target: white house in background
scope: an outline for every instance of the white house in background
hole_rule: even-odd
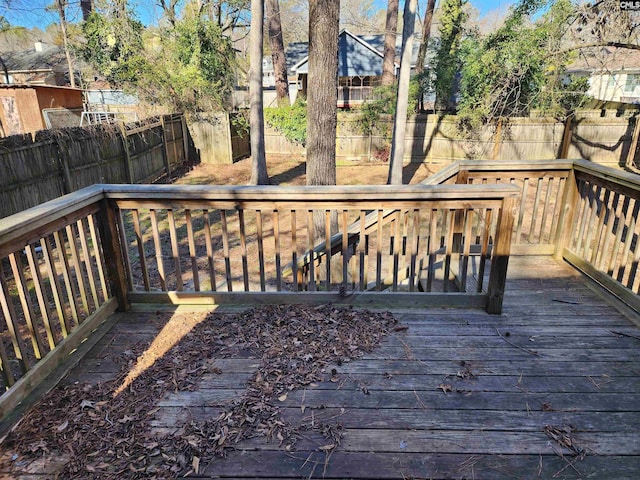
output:
[[[598,100],[615,102],[640,104],[640,51],[634,50],[610,47],[604,47],[597,50],[582,52],[579,58],[568,67],[567,73],[590,77],[588,94]]]

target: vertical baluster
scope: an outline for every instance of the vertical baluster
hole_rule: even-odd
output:
[[[4,346],[4,342],[0,340],[0,373],[2,377],[4,383],[5,389],[9,389],[15,382],[6,350]]]
[[[346,293],[348,285],[348,263],[349,259],[348,242],[348,225],[347,210],[343,210],[342,215],[342,270],[342,274],[343,278],[342,285],[343,291]]]
[[[516,237],[514,243],[519,245],[521,238],[524,220],[524,216],[526,209],[526,204],[528,192],[529,178],[524,178],[523,181],[522,195],[521,200],[520,209],[518,217],[518,222],[516,228]]]
[[[242,263],[244,289],[245,293],[250,291],[249,284],[248,259],[247,261],[246,231],[246,228],[244,214],[244,210],[240,208],[238,211],[240,240]]]
[[[307,260],[309,276],[308,281],[308,287],[307,287],[309,291],[316,291],[315,266],[315,261],[314,248],[315,244],[314,235],[313,210],[307,210],[307,217],[306,221],[307,225],[307,247],[308,253]]]
[[[383,211],[378,209],[377,228],[376,258],[376,291],[381,291],[382,262],[382,229]]]
[[[547,222],[550,203],[551,192],[553,187],[554,181],[554,177],[548,179],[545,197],[543,212],[538,237],[538,244],[544,243],[544,238],[546,231],[546,226]]]
[[[173,260],[176,279],[176,291],[183,291],[183,282],[180,259],[178,242],[177,235],[176,225],[173,211],[169,208],[167,211],[167,217],[169,225],[169,229],[172,253]]]
[[[616,214],[615,223],[615,230],[616,228],[614,244],[611,251],[607,269],[607,274],[613,277],[616,261],[622,240],[622,236],[628,219],[630,202],[630,197],[625,196],[623,200],[622,209],[621,207],[620,215]]]
[[[10,263],[18,296],[21,304],[24,317],[31,341],[35,357],[38,361],[44,356],[44,344],[37,326],[35,322],[35,316],[32,302],[26,282],[24,274],[22,261],[18,258],[14,252],[9,255]]]
[[[225,273],[227,285],[227,289],[230,293],[233,289],[232,284],[231,268],[229,246],[229,240],[227,218],[226,214],[226,210],[220,210],[221,220],[222,233],[223,249],[223,253],[225,261]]]
[[[418,209],[414,209],[410,226],[410,233],[409,237],[410,247],[409,288],[410,293],[415,291],[416,271],[416,264],[419,244],[420,220],[420,213]]]
[[[110,298],[110,294],[108,288],[104,271],[104,266],[101,240],[98,235],[95,225],[95,220],[93,215],[89,215],[87,219],[89,230],[94,252],[94,256],[99,279],[104,301],[105,302]]]
[[[205,209],[203,212],[205,243],[207,255],[208,266],[209,270],[210,284],[210,290],[214,292],[216,291],[216,280],[214,259],[212,241],[211,228],[211,224],[209,215],[209,211]]]
[[[438,232],[437,234],[438,216],[439,210],[435,209],[431,209],[431,214],[428,240],[429,250],[428,268],[427,277],[426,291],[431,292],[433,288],[433,282],[435,275],[435,267],[437,252],[439,245]]]
[[[472,210],[465,209],[463,248],[463,253],[460,265],[460,276],[461,292],[467,292],[468,267],[470,254],[472,225]]]
[[[638,277],[638,267],[640,263],[640,246],[638,245],[640,242],[636,240],[633,244],[630,252],[632,255],[632,260],[629,266],[629,275],[626,284],[628,288],[637,293],[640,286],[639,284],[636,288],[636,280]],[[635,233],[632,234],[636,239],[640,238],[640,233],[637,222],[636,223]]]
[[[27,372],[31,367],[31,363],[25,354],[26,352],[21,338],[15,324],[17,320],[16,312],[11,299],[5,276],[0,265],[0,304],[11,339],[15,355],[23,374]]]
[[[48,239],[43,237],[40,242],[44,259],[51,285],[52,294],[61,329],[62,338],[66,338],[71,329],[63,306],[63,297],[58,276],[52,256]]]
[[[194,289],[196,292],[200,291],[200,283],[196,252],[192,218],[190,209],[185,209],[185,220],[187,229],[188,243],[189,253],[191,262],[191,266],[193,278]]]
[[[144,245],[144,241],[141,230],[140,226],[139,213],[137,209],[133,209],[132,212],[132,216],[136,242],[140,264],[144,287],[145,291],[150,291],[150,287],[149,278],[146,261],[145,254]]]
[[[555,198],[554,197],[553,209],[551,217],[551,225],[550,230],[549,243],[553,243],[553,242],[556,237],[559,221],[559,212],[562,207],[562,203],[561,201],[563,197],[564,188],[566,188],[566,178],[561,177],[558,181],[558,185]]]
[[[364,291],[366,287],[366,270],[367,266],[365,262],[365,236],[364,234],[365,230],[366,216],[365,211],[362,210],[360,213],[360,220],[359,239],[358,243],[357,250],[359,261],[359,290]]]
[[[577,239],[576,240],[576,248],[575,253],[579,255],[582,248],[585,233],[586,225],[587,225],[593,196],[594,196],[593,187],[592,185],[585,182],[584,189],[584,196],[581,196],[582,200],[583,208],[580,221]]]
[[[65,247],[59,231],[53,233],[56,246],[56,250],[60,259],[61,263],[63,278],[65,285],[68,300],[75,326],[79,325],[80,321],[79,322],[77,300],[72,283],[70,280],[69,270],[70,270]]]
[[[529,230],[528,243],[532,244],[534,241],[536,227],[539,208],[541,193],[543,185],[543,178],[538,178],[536,188],[534,199],[534,205],[533,205],[531,222]]]
[[[392,270],[390,273],[393,279],[392,282],[392,291],[395,292],[398,290],[399,263],[400,249],[402,244],[401,229],[401,210],[396,210],[395,217],[390,228],[395,228],[393,235],[393,249],[392,253],[393,255]]]
[[[83,269],[82,271],[76,240],[76,236],[71,225],[67,225],[65,228],[70,249],[71,259],[73,269],[75,272],[75,276],[79,289],[82,305],[87,316],[90,314],[86,292],[86,286],[85,288]]]
[[[279,213],[278,209],[273,211],[274,233],[275,259],[276,277],[276,287],[277,291],[281,291],[282,289],[281,257],[280,230],[280,224]]]
[[[592,198],[591,205],[591,209],[587,226],[586,231],[586,235],[582,257],[586,260],[588,259],[588,253],[590,248],[592,248],[592,241],[593,233],[595,226],[595,222],[598,215],[598,206],[601,205],[601,199],[602,187],[597,186],[595,194]]]
[[[598,225],[596,231],[596,236],[594,239],[594,245],[590,261],[593,265],[595,267],[596,262],[599,251],[603,241],[605,220],[609,213],[609,208],[611,197],[611,190],[605,190],[604,197],[601,205],[601,209],[598,218]]]
[[[448,214],[443,211],[443,223],[445,219],[446,214],[446,229],[445,252],[444,277],[443,292],[449,292],[449,279],[451,266],[454,232],[455,210],[449,210]]]
[[[299,291],[300,289],[302,279],[299,276],[299,270],[297,256],[297,232],[296,211],[292,209],[290,214],[291,218],[291,235],[292,255],[293,275],[294,291]]]
[[[91,293],[95,308],[96,310],[100,304],[97,291],[94,273],[91,261],[91,255],[88,244],[83,219],[80,219],[76,222],[78,230],[80,242],[85,261],[85,266],[87,273]]]
[[[43,288],[44,282],[40,271],[40,267],[35,255],[34,250],[32,245],[27,245],[25,248],[29,268],[31,272],[40,313],[46,333],[48,342],[49,350],[53,350],[56,344],[56,340],[51,326],[49,304],[49,300],[45,290]]]
[[[264,252],[263,229],[263,223],[262,212],[259,210],[256,211],[257,235],[258,249],[259,263],[259,267],[260,285],[261,291],[266,291],[265,271]]]
[[[637,218],[640,210],[640,200],[633,199],[634,203],[633,214],[632,214],[628,225],[622,239],[624,246],[623,254],[620,258],[620,264],[618,269],[617,280],[622,283],[624,283],[624,279],[629,270],[630,264],[627,260],[633,243],[634,243],[634,233],[635,231]]]
[[[332,258],[331,254],[332,250],[331,239],[331,211],[326,209],[325,214],[325,255],[326,283],[326,287],[327,291],[331,290],[331,263]]]
[[[478,271],[478,283],[477,292],[482,293],[483,286],[486,263],[490,255],[489,248],[489,243],[491,235],[492,215],[492,209],[485,209],[485,214],[482,239],[480,261]]]
[[[611,206],[608,211],[605,219],[606,227],[604,234],[604,240],[601,253],[598,264],[593,266],[600,270],[604,270],[606,261],[609,255],[609,248],[611,244],[611,240],[613,239],[613,229],[619,205],[620,193],[615,192],[612,199]]]
[[[160,279],[160,285],[162,291],[168,291],[166,281],[166,275],[164,267],[162,247],[159,230],[156,211],[154,208],[150,212],[152,231],[154,241],[156,258],[157,266]]]
[[[118,231],[120,239],[121,249],[123,256],[126,272],[127,285],[130,291],[133,291],[133,280],[131,264],[129,250],[129,244],[127,240],[125,227],[124,223],[123,212],[118,207],[116,210],[116,218],[118,225]]]
[[[622,283],[626,272],[628,272],[627,263],[627,259],[631,250],[631,245],[633,242],[633,233],[636,228],[636,221],[640,208],[640,200],[633,199],[633,210],[628,224],[625,224],[624,231],[622,235],[622,243],[623,247],[622,251],[622,255],[618,257],[620,261],[618,265],[618,273],[615,279]]]

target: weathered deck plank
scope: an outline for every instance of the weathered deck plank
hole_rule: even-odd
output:
[[[284,418],[294,424],[336,421],[345,429],[341,445],[330,454],[318,450],[328,441],[312,432],[299,440],[294,451],[286,451],[277,444],[258,437],[242,442],[223,459],[216,459],[191,478],[238,478],[272,480],[290,478],[396,478],[463,478],[486,479],[521,478],[584,478],[635,479],[640,471],[640,329],[623,313],[603,302],[574,270],[549,258],[516,258],[511,261],[503,314],[495,317],[477,310],[443,309],[393,309],[400,326],[376,349],[360,359],[326,368],[325,378],[302,391],[292,391],[279,404]],[[247,352],[240,358],[216,359],[193,392],[170,393],[160,400],[152,426],[157,434],[176,432],[189,420],[213,418],[241,392],[261,361]],[[171,316],[168,312],[128,313],[95,347],[66,381],[98,382],[113,378],[120,368],[115,354],[155,340]],[[585,450],[581,461],[546,436],[544,426],[571,427],[574,446]],[[10,478],[44,480],[46,468]]]

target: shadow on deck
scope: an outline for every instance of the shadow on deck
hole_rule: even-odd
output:
[[[633,314],[615,307],[574,269],[549,257],[511,257],[503,314],[497,316],[473,309],[429,309],[393,308],[398,324],[379,346],[355,361],[327,366],[321,379],[304,389],[292,390],[277,403],[283,418],[291,425],[326,424],[342,429],[340,445],[327,449],[327,439],[315,431],[306,432],[290,450],[261,436],[241,441],[226,451],[226,458],[204,459],[190,478],[528,478],[636,478],[640,467],[640,330],[632,322]],[[162,336],[168,332],[178,336],[206,316],[204,312],[157,311],[151,306],[132,311],[119,315],[119,320],[63,382],[62,386],[85,382],[96,385],[117,378],[121,367],[116,361],[129,358],[131,365],[154,356],[147,346],[152,342],[166,346]],[[217,417],[242,393],[261,361],[249,351],[231,358],[216,359],[189,390],[167,393],[147,408],[153,432],[159,436],[182,431],[191,422],[203,422]],[[50,452],[34,464],[4,461],[5,478],[33,479],[54,478],[67,452]],[[102,476],[95,469],[76,478],[119,478],[112,473]],[[220,310],[213,315],[211,331],[230,314]],[[46,428],[60,429],[64,419],[52,418]],[[136,478],[154,478],[152,473],[141,472]]]

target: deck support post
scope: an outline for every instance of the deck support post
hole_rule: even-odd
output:
[[[488,285],[488,297],[486,311],[491,314],[501,314],[506,282],[508,262],[509,261],[512,231],[514,223],[516,202],[516,197],[508,197],[503,199],[502,206],[499,213],[497,225],[495,242],[493,248],[493,255],[491,261],[490,275]]]
[[[100,201],[99,223],[98,223],[105,261],[105,264],[112,292],[114,293],[118,301],[118,311],[125,311],[129,309],[130,305],[128,299],[126,272],[124,262],[122,249],[126,247],[120,244],[118,229],[117,215],[114,204],[105,198]]]
[[[561,260],[563,255],[563,250],[570,243],[572,234],[571,230],[575,214],[579,204],[580,196],[574,167],[572,168],[565,183],[564,191],[562,195],[560,215],[559,215],[557,232],[554,241],[555,245],[554,254],[554,258]]]

